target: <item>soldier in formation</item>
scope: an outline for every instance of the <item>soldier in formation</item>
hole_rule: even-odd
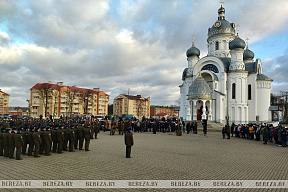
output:
[[[16,156],[16,160],[22,160],[21,155],[35,156],[35,158],[40,157],[40,155],[50,156],[51,152],[60,154],[64,151],[74,152],[76,148],[77,149],[79,141],[79,150],[83,150],[84,138],[85,140],[85,151],[89,151],[90,140],[93,132],[95,134],[95,138],[97,138],[97,134],[99,130],[99,122],[95,122],[93,129],[89,123],[85,124],[85,121],[80,121],[80,126],[75,122],[66,122],[66,124],[62,121],[51,122],[53,121],[49,120],[50,121],[38,120],[29,122],[27,121],[13,121],[10,129],[10,125],[7,120],[0,122],[0,156],[8,157],[12,159]]]

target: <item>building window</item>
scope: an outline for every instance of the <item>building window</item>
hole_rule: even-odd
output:
[[[251,84],[249,84],[248,87],[248,100],[251,100]]]
[[[215,50],[219,50],[219,43],[220,42],[216,41],[215,46]]]
[[[201,70],[202,71],[203,70],[207,70],[212,71],[216,73],[220,73],[219,72],[218,68],[214,65],[212,64],[207,64],[209,65],[205,65]]]
[[[232,85],[232,99],[235,99],[236,97],[236,84],[234,82]]]

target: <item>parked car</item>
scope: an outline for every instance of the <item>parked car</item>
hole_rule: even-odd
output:
[[[22,118],[24,120],[31,119],[33,118],[28,115],[23,115]]]

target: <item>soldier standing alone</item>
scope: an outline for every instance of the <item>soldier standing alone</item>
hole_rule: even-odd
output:
[[[134,143],[133,138],[133,133],[131,132],[131,128],[128,128],[126,134],[125,132],[125,137],[126,153],[126,158],[131,158],[131,147],[132,147]]]

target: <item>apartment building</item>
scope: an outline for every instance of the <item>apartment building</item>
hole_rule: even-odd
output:
[[[56,84],[50,83],[38,83],[30,89],[31,93],[30,101],[31,111],[31,117],[38,117],[41,115],[46,116],[46,117],[51,115],[55,117],[66,116],[70,116],[84,114],[102,117],[106,116],[108,113],[108,107],[109,95],[100,90],[100,88],[89,89],[85,88],[81,88],[74,86],[69,86],[63,85],[63,82],[59,82]]]
[[[1,115],[6,114],[8,114],[9,101],[9,97],[10,95],[4,92],[0,89],[0,113]]]
[[[130,117],[142,118],[143,116],[147,118],[148,117],[150,117],[150,97],[146,98],[145,98],[140,95],[135,96],[131,95],[121,94],[114,98],[113,103],[113,113],[114,115],[118,115],[120,117],[127,118],[125,117],[132,118]]]

